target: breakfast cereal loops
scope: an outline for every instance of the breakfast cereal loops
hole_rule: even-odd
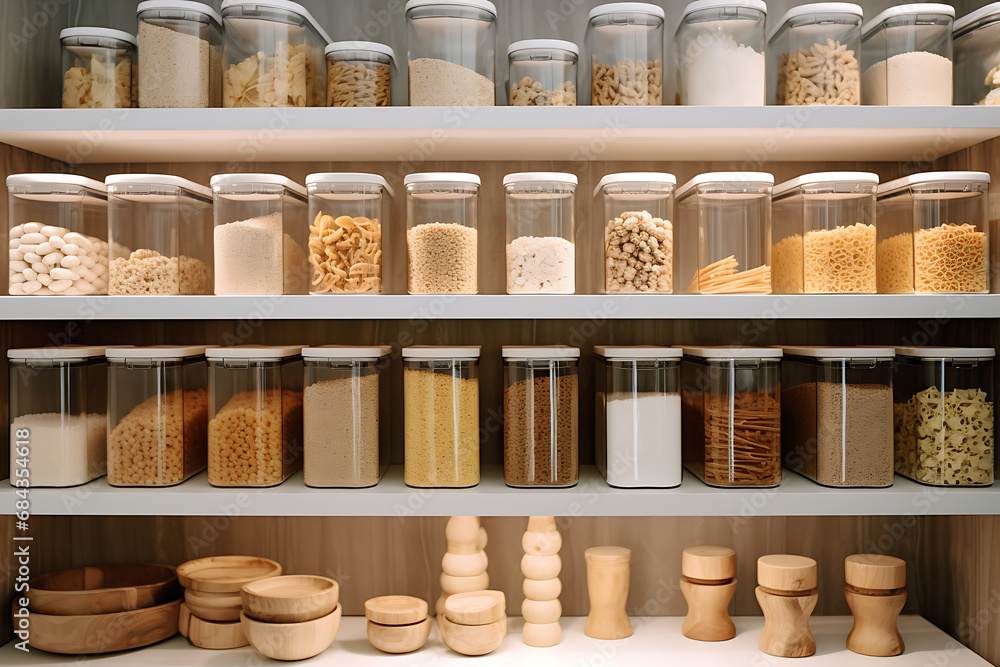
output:
[[[829,230],[813,230],[806,233],[805,238],[797,234],[785,238],[772,246],[772,274],[774,292],[784,294],[815,293],[874,293],[876,289],[876,231],[874,225],[857,224],[849,226],[839,226]]]
[[[128,258],[118,257],[110,262],[109,294],[116,295],[159,294],[208,294],[212,291],[208,268],[201,260],[185,256],[175,257],[166,257],[153,250],[141,249],[132,252]]]
[[[878,243],[878,260],[879,291],[885,293],[980,293],[988,290],[988,266],[986,258],[986,236],[973,225],[945,223],[937,227],[917,230],[912,236],[907,233],[899,234]]]
[[[381,271],[382,265],[382,225],[378,219],[369,219],[365,217],[333,216],[319,212],[310,227],[309,250],[309,262],[312,267],[311,293],[380,293],[382,285]]]
[[[416,225],[407,231],[408,282],[408,293],[462,293],[473,294],[477,292],[477,252],[478,234],[476,229],[461,224],[436,222]]]
[[[641,60],[622,59],[615,65],[607,65],[592,61],[592,106],[647,106],[660,105],[662,101],[662,62],[658,60],[648,62]]]
[[[329,107],[379,107],[390,106],[390,66],[380,64],[370,67],[364,64],[354,64],[338,61],[329,65],[327,72],[327,101]]]
[[[534,81],[526,75],[518,82],[512,83],[510,93],[510,106],[576,106],[576,87],[572,81],[565,81],[560,87],[553,90],[544,89],[541,81]]]
[[[809,48],[779,55],[777,93],[777,103],[784,105],[858,105],[860,101],[860,71],[855,52],[838,41],[827,39],[825,44],[816,43]]]
[[[673,232],[671,222],[654,217],[645,211],[623,213],[607,223],[605,231],[606,292],[649,292],[672,293],[672,283]]]

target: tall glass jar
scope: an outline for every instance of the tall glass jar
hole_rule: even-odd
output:
[[[506,202],[506,276],[507,294],[572,294],[575,290],[574,199],[577,178],[574,174],[555,172],[524,172],[505,175],[503,180]]]
[[[325,49],[327,72],[327,106],[332,107],[382,107],[391,105],[391,70],[394,63],[394,51],[389,47],[380,43],[361,41],[330,43]]]
[[[220,107],[222,98],[221,62],[222,54],[222,18],[213,8],[205,4],[188,0],[145,0],[137,6],[138,34],[138,106],[142,108],[197,108]]]
[[[137,41],[135,36],[122,31],[99,27],[75,27],[63,29],[60,33],[63,81],[62,94],[62,108],[95,108],[110,109],[135,107],[137,99]]]
[[[508,105],[513,106],[575,106],[577,102],[577,64],[579,57],[578,47],[571,42],[551,39],[531,39],[512,43],[508,49],[509,78],[508,85]]]
[[[478,291],[478,234],[477,227],[479,176],[466,173],[442,172],[409,174],[404,179],[407,207],[407,254],[408,274],[407,289],[410,294],[441,294],[445,293],[474,294]]]
[[[591,91],[591,104],[595,106],[657,106],[662,104],[663,82],[663,36],[664,10],[656,5],[637,2],[623,2],[597,6],[589,12],[586,36],[586,47],[591,59],[590,87]]]
[[[969,105],[1000,105],[1000,2],[995,2],[970,13],[955,22],[953,32],[954,78],[954,104]]]

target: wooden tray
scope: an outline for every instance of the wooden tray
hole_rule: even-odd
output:
[[[238,593],[245,584],[262,579],[281,575],[282,569],[279,563],[269,559],[249,556],[228,555],[207,557],[186,562],[177,568],[177,576],[182,586],[202,592],[219,593]]]
[[[142,564],[126,564],[74,568],[53,572],[33,578],[29,583],[28,599],[30,612],[51,615],[91,615],[117,613],[161,605],[181,597],[181,590],[173,567],[166,565]]]
[[[135,649],[153,644],[177,634],[179,610],[182,603],[180,599],[162,605],[124,612],[93,615],[52,615],[32,613],[29,645],[36,649],[69,655],[100,654]]]

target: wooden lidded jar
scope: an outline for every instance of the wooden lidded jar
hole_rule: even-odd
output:
[[[809,628],[809,618],[818,601],[817,584],[817,565],[814,559],[802,556],[781,554],[763,556],[758,559],[756,596],[765,617],[765,625],[759,640],[759,647],[762,652],[779,657],[806,657],[816,653],[816,644]]]
[[[904,560],[892,556],[873,554],[856,554],[845,558],[845,596],[854,617],[854,623],[846,641],[847,649],[859,654],[882,657],[899,655],[904,652],[904,642],[895,624],[908,596],[905,589],[906,565]]]
[[[735,627],[728,613],[728,607],[736,588],[736,553],[732,548],[716,546],[698,546],[685,548],[682,553],[682,576],[680,587],[689,608],[682,627],[683,636],[701,641],[724,641],[735,637]]]

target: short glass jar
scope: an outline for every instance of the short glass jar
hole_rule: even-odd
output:
[[[74,27],[63,29],[60,33],[63,78],[62,97],[62,108],[91,108],[110,109],[135,107],[137,100],[137,41],[135,36],[122,31],[99,27]]]
[[[394,53],[390,47],[374,42],[355,41],[351,42],[335,42],[327,45],[325,51],[327,71],[327,106],[332,107],[382,107],[391,105],[391,70],[394,63]]]
[[[571,42],[551,39],[531,39],[512,43],[508,49],[509,78],[508,87],[508,105],[513,106],[575,106],[577,102],[577,65],[579,57],[578,47]]]
[[[575,290],[574,197],[578,177],[572,174],[557,172],[523,172],[506,175],[503,180],[506,203],[506,290],[508,294],[573,294]]]

